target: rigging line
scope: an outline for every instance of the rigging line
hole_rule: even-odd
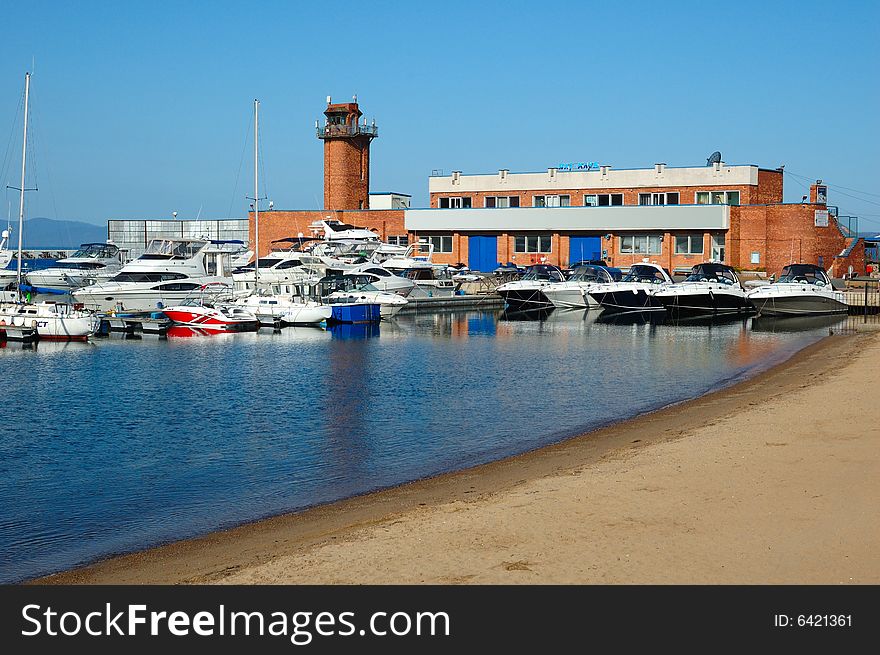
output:
[[[249,137],[250,129],[252,124],[249,119],[246,126],[245,136],[237,172],[227,215],[227,217],[232,217],[232,210],[237,194],[237,190],[246,149],[249,142]]]
[[[876,206],[880,206],[880,202],[870,200],[849,194],[843,192],[835,188],[835,193],[854,199],[858,200],[860,202],[871,204]]]
[[[10,154],[12,150],[12,143],[15,136],[16,127],[23,108],[24,100],[24,90],[22,90],[15,115],[10,127],[10,134],[7,142],[7,146],[3,161],[2,167],[0,167],[0,180],[6,180],[11,163]]]
[[[823,181],[823,184],[826,186],[837,189],[844,189],[865,195],[880,197],[880,194],[862,191],[860,190],[836,184],[829,183]],[[789,173],[797,177],[812,181],[814,178],[806,176],[785,170],[784,173]]]

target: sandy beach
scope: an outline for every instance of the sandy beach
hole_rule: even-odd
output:
[[[734,387],[507,460],[290,515],[283,516],[97,563],[92,566],[44,578],[38,583],[329,583],[526,583],[790,583],[853,584],[880,582],[880,438],[875,399],[880,380],[880,335],[832,336],[800,352],[787,362]]]

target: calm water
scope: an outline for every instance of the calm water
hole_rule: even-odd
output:
[[[838,319],[802,324],[743,321],[722,325],[605,324],[596,320],[597,313],[555,313],[543,321],[508,321],[494,312],[405,316],[371,331],[291,328],[282,332],[183,338],[128,340],[116,336],[89,344],[41,344],[30,350],[14,343],[0,350],[0,375],[6,382],[5,417],[0,448],[0,582],[14,581],[67,568],[110,554],[137,549],[487,461],[547,444],[590,428],[703,393],[768,366],[823,336]]]

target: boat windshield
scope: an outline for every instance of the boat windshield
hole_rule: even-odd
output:
[[[594,266],[582,266],[574,269],[568,281],[583,282],[610,283],[614,280],[607,270]]]
[[[259,258],[259,266],[262,268],[270,268],[274,266],[283,260],[279,258]],[[247,264],[238,270],[244,271],[253,270],[255,266],[253,261]]]
[[[542,265],[537,265],[531,267],[522,278],[523,281],[529,281],[542,280],[547,281],[560,282],[565,280],[564,276],[560,270],[554,266]]]
[[[818,286],[824,286],[829,285],[830,281],[824,271],[818,267],[810,265],[789,265],[784,268],[780,277],[776,282],[783,283],[803,283],[812,284]]]
[[[725,284],[736,284],[737,280],[733,271],[729,267],[717,265],[696,265],[693,269],[691,274],[687,277],[685,281],[690,282],[719,282]]]
[[[110,258],[117,257],[119,250],[117,246],[110,244],[93,243],[91,244],[82,244],[76,252],[72,254],[70,258]]]
[[[157,239],[152,239],[140,259],[189,259],[193,257],[205,247],[208,242],[201,240]]]
[[[661,270],[655,267],[637,264],[632,266],[626,276],[622,280],[623,282],[662,283],[667,281]]]

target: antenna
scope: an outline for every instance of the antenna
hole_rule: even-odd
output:
[[[720,163],[722,160],[722,156],[720,151],[716,151],[711,154],[707,160],[707,166],[709,166],[716,163]]]

